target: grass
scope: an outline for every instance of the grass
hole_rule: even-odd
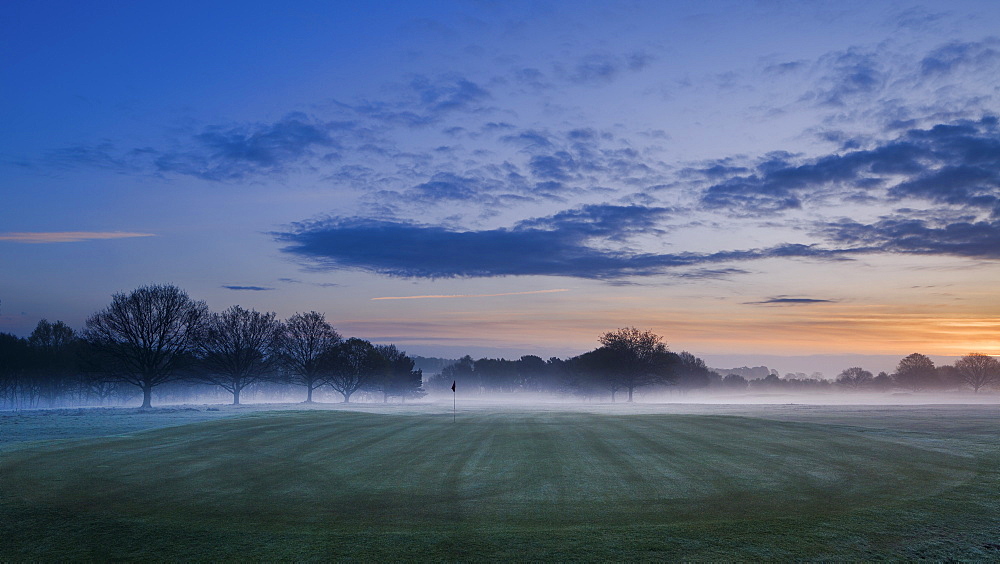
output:
[[[0,454],[0,560],[584,560],[999,559],[1000,549],[1000,458],[993,417],[970,417],[961,435],[937,431],[913,413],[919,431],[866,419],[862,425],[777,421],[754,417],[700,415],[575,413],[527,410],[478,411],[452,423],[450,414],[385,414],[338,411],[261,412],[115,437],[83,439],[11,449]]]

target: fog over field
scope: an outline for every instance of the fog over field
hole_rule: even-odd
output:
[[[169,560],[268,559],[456,560],[761,559],[994,559],[1000,550],[996,468],[998,462],[997,405],[820,405],[816,404],[504,402],[463,398],[456,412],[448,400],[390,404],[269,404],[32,410],[0,413],[0,558],[17,560],[82,559]]]

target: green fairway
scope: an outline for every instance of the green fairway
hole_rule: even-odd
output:
[[[410,559],[457,560],[500,559],[583,559],[1000,558],[1000,478],[996,445],[974,434],[963,438],[814,423],[777,422],[757,418],[696,415],[611,415],[523,410],[506,412],[483,411],[465,415],[456,423],[446,414],[388,415],[339,411],[264,412],[110,438],[79,440],[12,450],[0,457],[0,559]]]

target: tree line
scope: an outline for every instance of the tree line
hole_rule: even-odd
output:
[[[31,407],[43,405],[103,403],[141,393],[143,407],[151,407],[153,390],[181,386],[205,386],[228,393],[238,405],[245,390],[285,390],[291,386],[304,388],[305,402],[312,402],[316,390],[336,391],[346,403],[358,392],[369,398],[419,399],[429,391],[449,392],[453,384],[464,393],[553,393],[587,399],[625,396],[631,402],[636,391],[682,393],[694,390],[742,391],[923,390],[969,387],[976,391],[1000,383],[1000,362],[985,354],[971,353],[951,366],[936,366],[928,357],[915,353],[902,359],[893,374],[874,374],[859,367],[847,368],[834,381],[792,373],[783,378],[763,367],[722,373],[709,369],[702,360],[687,352],[673,353],[655,333],[628,327],[602,333],[597,349],[566,359],[524,356],[516,360],[465,357],[447,365],[425,383],[414,359],[392,345],[375,345],[358,337],[343,338],[319,312],[297,313],[283,321],[274,314],[234,306],[222,312],[211,312],[204,302],[192,300],[183,290],[171,285],[152,285],[114,295],[108,307],[90,316],[80,334],[60,321],[41,320],[27,339],[0,333],[0,407]]]
[[[222,312],[210,312],[205,302],[192,300],[183,290],[171,285],[151,285],[113,296],[110,306],[88,317],[80,335],[60,321],[41,320],[27,340],[0,333],[0,404],[12,407],[54,404],[67,397],[104,401],[131,388],[142,394],[142,408],[151,407],[153,390],[173,382],[200,383],[224,389],[238,405],[244,389],[267,383],[304,385],[309,403],[316,389],[326,386],[342,395],[344,403],[360,390],[381,395],[383,400],[423,397],[422,372],[414,369],[414,360],[392,345],[375,345],[358,337],[344,338],[318,312],[298,313],[281,322],[274,313],[265,313],[234,306]]]

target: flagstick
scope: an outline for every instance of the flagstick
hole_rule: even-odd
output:
[[[453,392],[453,424],[456,420],[457,408],[457,400],[456,383],[454,380],[451,388]]]

